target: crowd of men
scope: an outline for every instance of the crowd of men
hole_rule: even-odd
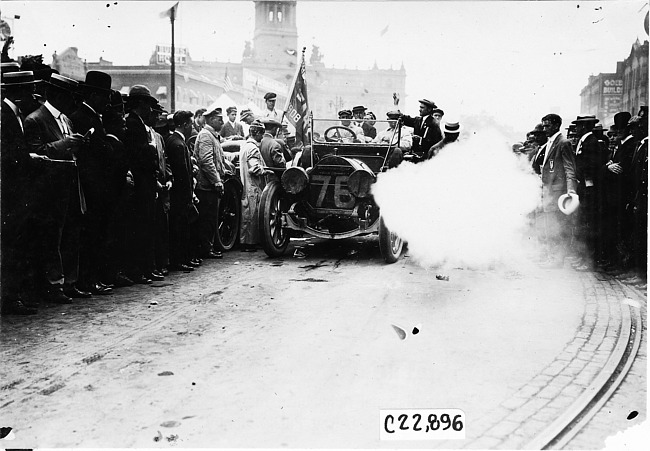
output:
[[[536,174],[540,174],[542,185],[542,205],[537,216],[541,240],[544,244],[543,267],[552,268],[563,267],[566,257],[577,271],[601,270],[618,277],[625,282],[643,289],[647,288],[647,245],[648,165],[648,106],[641,106],[636,116],[627,111],[614,114],[614,122],[606,134],[596,116],[578,116],[567,128],[566,138],[561,132],[562,118],[556,114],[549,114],[528,134],[525,144],[512,149],[526,156]]]
[[[213,106],[192,112],[183,110],[168,114],[145,85],[133,85],[127,95],[113,89],[110,74],[90,70],[82,83],[61,75],[48,66],[22,67],[14,61],[2,63],[2,314],[35,314],[40,303],[74,304],[74,299],[105,295],[120,287],[162,281],[173,271],[191,272],[205,260],[223,258],[218,232],[219,206],[227,178],[237,175],[242,185],[240,242],[242,251],[256,251],[259,240],[259,202],[268,177],[274,177],[273,169],[304,163],[308,148],[292,148],[281,114],[275,107],[276,94],[267,92],[265,113]],[[599,121],[593,116],[579,116],[569,128],[568,140],[560,134],[561,118],[553,114],[545,116],[519,151],[527,156],[543,183],[543,207],[539,215],[549,268],[562,266],[566,252],[573,252],[575,268],[583,271],[598,266],[633,278],[635,283],[645,284],[647,209],[647,107],[642,107],[637,116],[619,112],[608,135],[595,128]],[[457,122],[442,122],[444,112],[428,99],[421,99],[418,116],[412,117],[393,110],[387,113],[388,129],[376,130],[376,116],[361,105],[338,113],[342,126],[358,142],[385,143],[399,138],[397,165],[409,155],[415,163],[435,156],[444,146],[457,140],[461,129]],[[572,202],[574,194],[581,204],[576,215],[567,215],[563,203]]]
[[[241,175],[245,188],[242,205],[261,184],[252,179],[266,173],[265,167],[286,165],[286,143],[275,138],[282,126],[276,115],[274,93],[266,93],[267,111],[258,118],[249,110],[240,111],[240,122],[235,121],[237,108],[229,107],[224,114],[219,106],[193,112],[180,110],[169,115],[145,85],[133,85],[127,95],[112,89],[110,75],[100,71],[88,71],[83,83],[64,76],[47,66],[25,67],[14,61],[2,63],[2,314],[34,315],[40,303],[71,304],[76,299],[107,294],[120,287],[161,281],[172,271],[191,272],[205,260],[223,257],[216,235],[219,204],[226,176],[233,175],[240,150],[249,159],[241,166],[249,172]],[[246,230],[242,230],[243,250],[255,250],[256,239]],[[243,228],[257,226],[248,209],[244,208]],[[234,141],[243,141],[231,153],[223,149]],[[253,157],[265,155],[256,165]]]

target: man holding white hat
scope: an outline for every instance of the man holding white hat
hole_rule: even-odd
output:
[[[560,132],[562,120],[559,115],[551,113],[542,118],[542,127],[549,138],[540,153],[544,155],[541,167],[542,191],[542,204],[545,230],[548,248],[548,260],[541,266],[547,268],[562,268],[570,239],[571,227],[567,214],[568,210],[564,212],[560,209],[559,198],[566,193],[577,198],[576,190],[577,186],[575,163],[575,158],[572,145]]]

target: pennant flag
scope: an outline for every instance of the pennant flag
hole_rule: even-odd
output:
[[[179,2],[176,2],[171,8],[167,10],[160,13],[160,18],[171,18],[173,14],[174,18],[175,17],[178,9]]]
[[[229,76],[228,73],[228,69],[226,66],[226,70],[223,83],[224,87],[224,91],[227,92],[233,90],[234,88],[232,81]]]
[[[305,66],[304,51],[303,49],[302,60],[296,74],[284,109],[285,115],[289,121],[296,129],[296,146],[308,144],[309,140],[309,129],[310,125],[308,119],[309,111],[306,82],[305,77],[306,68]]]

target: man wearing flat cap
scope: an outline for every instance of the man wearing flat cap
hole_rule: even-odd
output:
[[[361,142],[365,142],[365,135],[362,128],[360,127],[353,121],[354,116],[353,111],[346,109],[337,112],[342,126],[351,130],[355,136],[343,129],[339,128],[336,131],[336,135],[343,143]]]
[[[439,125],[432,116],[433,111],[436,107],[435,103],[426,99],[420,100],[419,117],[413,117],[406,115],[401,115],[404,125],[414,128],[413,141],[413,145],[412,152],[419,157],[419,161],[426,159],[429,151],[433,146],[443,139],[443,136]]]
[[[259,147],[265,135],[265,126],[259,121],[254,121],[250,127],[250,136],[241,147],[239,156],[240,166],[240,178],[243,186],[240,237],[243,252],[254,252],[259,241],[259,206],[262,192],[265,186],[265,175],[274,173],[267,169]]]
[[[111,76],[101,71],[88,71],[82,90],[84,101],[70,117],[75,130],[84,135],[89,133],[89,140],[82,145],[77,156],[77,163],[86,201],[87,211],[83,218],[83,226],[81,232],[80,263],[80,278],[78,286],[84,291],[94,294],[104,294],[112,290],[101,284],[99,270],[102,265],[103,257],[106,253],[106,234],[110,208],[108,202],[109,178],[106,170],[111,166],[112,148],[106,137],[102,117],[110,103],[111,89]]]
[[[264,125],[265,129],[260,145],[260,151],[266,166],[276,168],[286,168],[286,160],[284,156],[282,145],[276,140],[277,133],[281,125],[279,121],[269,118],[262,118],[262,124]]]
[[[578,181],[578,195],[580,199],[580,209],[578,213],[578,256],[581,260],[573,265],[577,270],[584,271],[592,269],[595,262],[601,252],[599,245],[598,201],[600,193],[600,169],[605,162],[607,157],[593,132],[593,128],[600,121],[594,116],[579,116],[571,124],[575,124],[578,141],[576,148],[576,174]]]
[[[277,94],[273,92],[268,92],[264,95],[264,99],[266,104],[266,109],[262,115],[264,117],[275,119],[276,121],[280,121],[282,117],[282,111],[275,108],[277,98]]]
[[[240,119],[243,131],[243,135],[246,140],[249,135],[249,128],[251,124],[255,121],[255,116],[250,109],[243,109],[240,114]]]
[[[73,96],[78,88],[78,82],[57,74],[51,74],[46,91],[47,101],[25,119],[25,135],[31,151],[49,159],[69,161],[50,166],[58,174],[50,180],[56,181],[56,188],[50,188],[52,192],[57,194],[57,199],[44,209],[44,221],[49,222],[43,233],[41,243],[47,281],[46,297],[49,301],[59,303],[71,303],[70,297],[88,297],[88,292],[82,292],[75,287],[79,276],[79,255],[80,237],[83,215],[86,211],[86,203],[75,160],[87,140],[84,136],[74,132],[73,125],[67,115],[74,113],[75,103]]]
[[[204,258],[222,258],[222,253],[213,249],[218,218],[219,200],[224,191],[225,166],[223,149],[220,143],[220,132],[223,126],[222,108],[212,107],[203,114],[206,121],[204,128],[198,134],[194,148],[194,156],[199,168],[195,193],[199,200],[198,208],[199,214],[197,225],[199,236],[199,257]]]
[[[228,120],[224,124],[220,133],[223,138],[233,140],[240,140],[244,139],[244,131],[241,123],[236,122],[237,108],[233,106],[226,108],[226,112]]]

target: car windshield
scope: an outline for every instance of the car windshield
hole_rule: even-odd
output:
[[[397,121],[382,121],[358,119],[313,119],[312,128],[312,140],[317,143],[358,144],[378,145],[379,144],[388,145],[397,143],[397,135],[395,125]]]

